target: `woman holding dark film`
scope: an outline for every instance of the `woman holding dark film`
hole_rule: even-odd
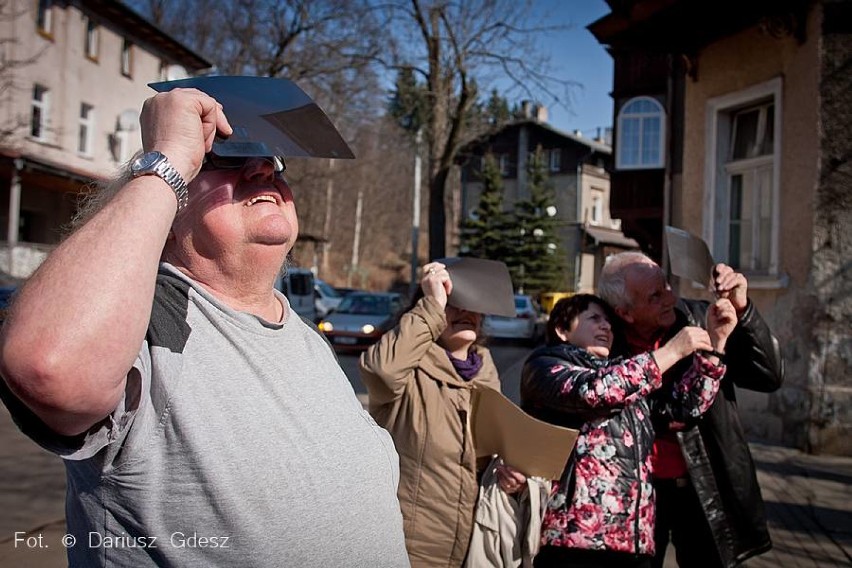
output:
[[[471,437],[470,415],[473,389],[500,389],[497,370],[488,349],[478,342],[483,314],[453,305],[450,295],[462,293],[463,283],[450,273],[461,263],[448,266],[452,259],[425,264],[421,281],[421,295],[401,318],[397,327],[386,334],[361,357],[361,377],[369,393],[369,410],[376,421],[390,432],[400,457],[400,480],[398,494],[404,522],[406,545],[412,566],[461,566],[467,555],[474,523],[474,515],[479,489],[477,473],[487,465],[488,459],[478,464]],[[486,279],[467,290],[470,296],[485,293]],[[507,300],[513,307],[510,282],[506,280]]]

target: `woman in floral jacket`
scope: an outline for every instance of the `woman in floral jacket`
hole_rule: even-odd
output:
[[[555,483],[542,525],[542,545],[534,566],[649,567],[654,551],[654,502],[650,466],[654,434],[646,395],[658,389],[668,389],[667,403],[674,415],[686,421],[699,417],[712,403],[725,369],[714,352],[723,352],[726,340],[736,323],[736,315],[729,301],[720,299],[708,314],[708,331],[689,326],[655,351],[622,360],[608,360],[613,337],[610,321],[615,321],[608,306],[594,295],[580,294],[562,300],[553,308],[547,328],[547,345],[535,351],[527,360],[522,373],[521,402],[524,410],[542,420],[581,430],[576,445],[561,479]],[[662,373],[681,359],[695,353],[691,371],[675,384],[663,385]]]

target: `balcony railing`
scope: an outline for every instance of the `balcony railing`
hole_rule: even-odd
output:
[[[0,270],[3,274],[12,279],[26,279],[34,272],[56,245],[20,242],[11,246],[8,242],[0,241]]]

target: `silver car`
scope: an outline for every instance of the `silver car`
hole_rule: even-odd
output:
[[[540,323],[540,313],[532,298],[527,295],[516,294],[514,298],[516,310],[516,317],[508,317],[487,315],[483,318],[482,327],[482,334],[492,338],[503,338],[523,340],[532,343],[536,342],[541,335],[542,327]]]

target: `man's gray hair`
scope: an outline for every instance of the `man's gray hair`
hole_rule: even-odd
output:
[[[608,256],[600,273],[597,286],[597,295],[614,308],[628,308],[631,304],[631,298],[628,297],[626,287],[626,272],[629,267],[638,264],[656,264],[650,257],[639,251],[627,251]]]
[[[122,166],[117,176],[106,181],[91,183],[79,199],[77,210],[65,232],[66,237],[73,233],[86,223],[112,200],[124,186],[132,180],[128,162]],[[141,150],[134,157],[141,154]]]

